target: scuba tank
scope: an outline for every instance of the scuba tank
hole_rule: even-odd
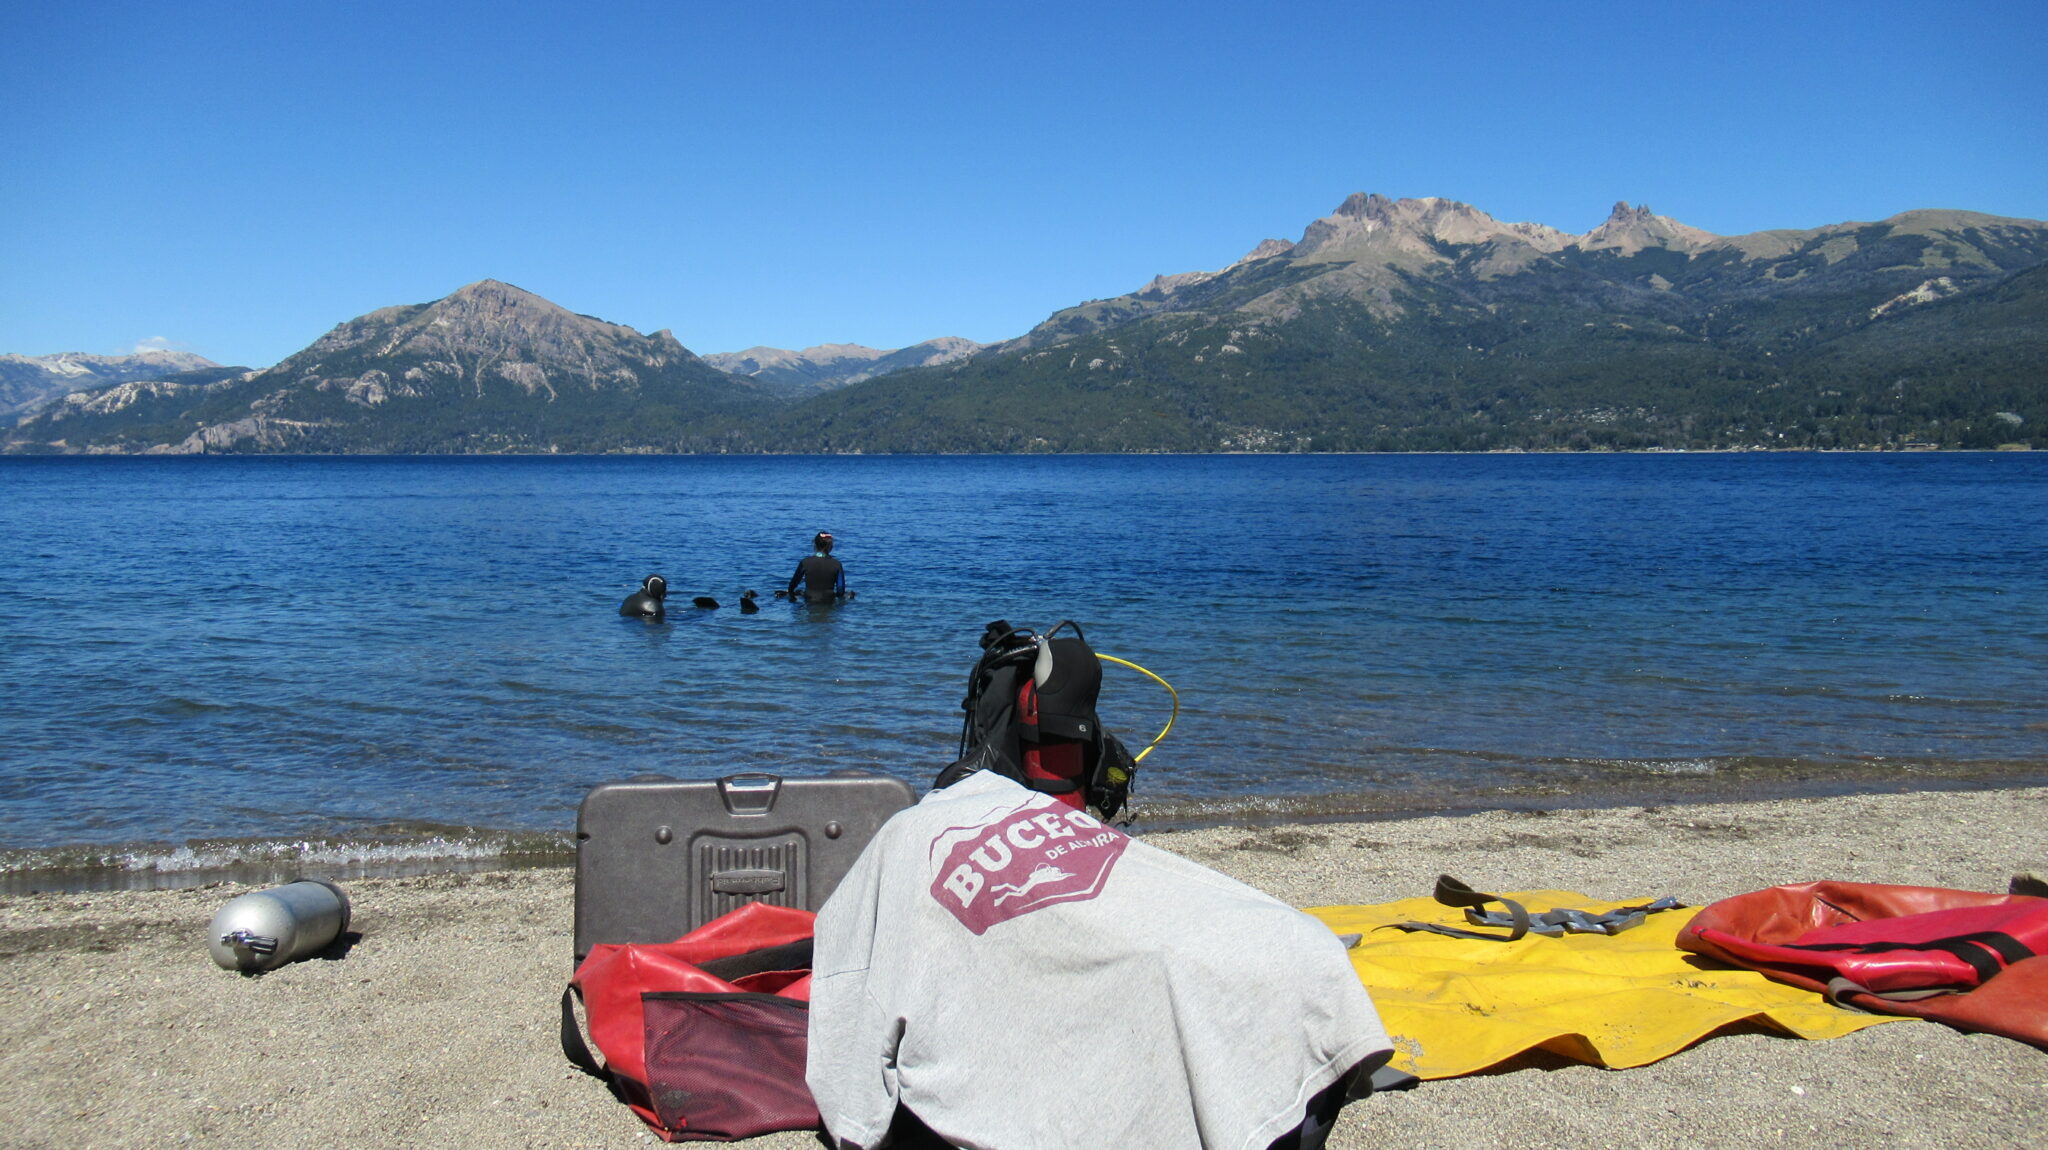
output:
[[[208,929],[209,951],[220,967],[245,973],[265,971],[325,949],[348,927],[351,904],[341,888],[326,880],[304,879],[274,888],[242,895],[227,902],[214,916]]]

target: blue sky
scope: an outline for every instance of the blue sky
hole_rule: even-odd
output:
[[[1222,267],[1268,235],[1291,239],[1353,191],[1460,198],[1502,218],[1589,230],[1622,198],[1719,234],[1870,219],[1924,206],[2048,218],[2048,3],[1375,4],[1111,3],[950,4],[62,3],[3,0],[0,30],[0,353],[118,352],[155,340],[229,363],[265,366],[303,347],[336,323],[382,306],[428,301],[483,277],[510,281],[575,310],[649,331],[666,327],[697,352],[848,341],[889,348],[947,334],[987,341],[1017,335],[1057,308],[1133,289],[1155,274]]]

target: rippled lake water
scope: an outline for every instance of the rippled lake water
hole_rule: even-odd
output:
[[[687,777],[869,766],[925,785],[954,750],[962,691],[983,623],[1080,621],[1099,650],[1149,666],[1181,691],[1181,719],[1140,775],[1140,811],[1154,821],[2044,781],[2048,772],[2048,456],[2006,454],[1041,457],[0,458],[0,857],[16,872],[58,865],[185,870],[266,852],[445,859],[558,848],[588,787],[645,771]],[[833,530],[859,599],[841,607],[734,610],[740,590],[780,588],[815,530]],[[1166,721],[1167,695],[1141,675],[1109,668],[1102,717],[1136,746]],[[659,626],[618,617],[616,606],[651,571],[667,576],[678,608]],[[700,593],[727,604],[715,612],[687,606]]]

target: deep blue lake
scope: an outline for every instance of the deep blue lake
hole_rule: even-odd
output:
[[[559,846],[588,787],[645,771],[688,777],[872,767],[924,784],[953,756],[965,679],[984,623],[1080,621],[1097,650],[1143,663],[1181,691],[1180,722],[1139,775],[1140,822],[2048,782],[2048,455],[1928,454],[1053,457],[0,458],[0,865],[15,872],[60,865],[182,870],[268,854],[435,860]],[[819,528],[835,532],[856,602],[735,611],[741,589],[779,589]],[[1141,675],[1108,667],[1101,715],[1135,750],[1166,721],[1167,694]],[[675,609],[660,626],[618,617],[617,605],[651,571],[668,577]]]

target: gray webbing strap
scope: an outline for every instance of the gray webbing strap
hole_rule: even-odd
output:
[[[1468,920],[1480,924],[1506,928],[1509,932],[1504,935],[1482,933],[1433,923],[1411,922],[1388,924],[1383,929],[1389,927],[1409,932],[1420,931],[1460,938],[1507,942],[1519,940],[1529,932],[1531,925],[1527,912],[1519,903],[1491,894],[1474,890],[1460,880],[1448,875],[1439,875],[1433,895],[1436,901],[1447,906],[1465,908]],[[1479,907],[1498,902],[1505,910],[1493,913],[1505,916],[1501,921],[1491,921],[1475,915]]]
[[[1597,913],[1578,909],[1560,908],[1530,916],[1529,932],[1553,937],[1577,933],[1592,933],[1612,935],[1639,925],[1652,913],[1679,908],[1684,904],[1667,895],[1651,902]],[[1503,913],[1467,910],[1466,918],[1477,925],[1506,926],[1512,921]]]
[[[1506,934],[1493,934],[1430,923],[1414,922],[1386,924],[1396,929],[1434,933],[1452,937],[1492,941],[1513,942],[1531,933],[1554,937],[1570,933],[1591,933],[1613,935],[1641,924],[1650,913],[1680,908],[1686,905],[1669,895],[1651,902],[1599,912],[1560,907],[1532,916],[1517,901],[1475,890],[1450,875],[1439,875],[1434,893],[1435,900],[1443,905],[1463,908],[1468,922],[1476,926],[1507,930]],[[1489,903],[1498,903],[1502,909],[1490,911],[1483,909]]]
[[[1824,993],[1828,1001],[1839,1007],[1865,1013],[1874,1013],[1851,1000],[1849,995],[1861,995],[1892,1002],[1911,1002],[1933,997],[1963,993],[1960,988],[1950,987],[1903,991],[1881,992],[1874,991],[1845,977],[1836,977],[1827,983]]]

